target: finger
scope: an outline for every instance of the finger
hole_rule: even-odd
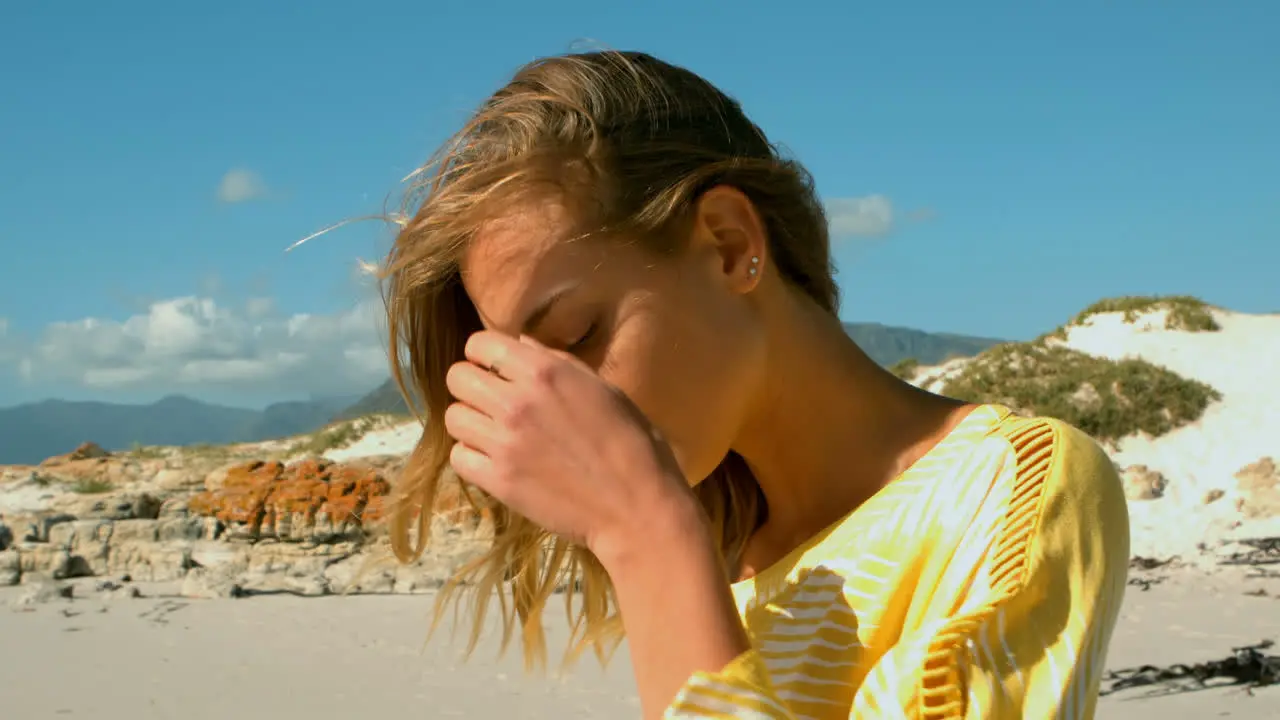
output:
[[[540,355],[545,358],[553,358],[577,369],[598,376],[599,372],[576,355],[568,351],[547,346],[531,336],[521,335],[518,340],[519,343],[532,347]]]
[[[462,442],[456,442],[450,450],[450,464],[455,474],[463,480],[480,488],[493,496],[493,467],[492,462],[485,454]]]
[[[545,364],[546,350],[521,342],[515,338],[498,332],[485,330],[478,332],[470,336],[464,349],[467,359],[481,367],[490,369],[503,378],[514,381],[528,379],[536,374],[541,366]]]
[[[474,408],[464,403],[453,403],[444,412],[444,422],[446,430],[454,439],[481,452],[487,452],[492,448],[498,430],[493,420]]]
[[[446,375],[446,387],[454,398],[469,405],[490,417],[496,417],[503,407],[503,394],[506,381],[474,363],[469,361],[462,361],[452,365]]]
[[[535,338],[529,335],[521,334],[518,339],[521,343],[537,348],[546,349],[549,349],[544,345]]]

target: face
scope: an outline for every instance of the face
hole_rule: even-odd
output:
[[[766,267],[764,235],[751,203],[736,190],[715,188],[703,196],[685,248],[674,255],[660,256],[633,243],[610,240],[564,240],[564,213],[553,204],[520,210],[486,224],[462,260],[462,280],[486,327],[514,334],[527,333],[550,347],[573,353],[629,397],[666,437],[691,484],[700,482],[718,465],[732,445],[764,375],[764,342],[755,293],[765,272],[751,273],[751,257],[759,257],[758,268]]]

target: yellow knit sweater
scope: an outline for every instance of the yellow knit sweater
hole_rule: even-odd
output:
[[[1059,420],[1021,417],[998,405],[979,406],[919,461],[870,500],[757,576],[732,587],[754,647],[719,672],[694,674],[673,701],[667,718],[752,718],[773,720],[851,718],[1092,718],[1108,646],[1126,586],[1130,529],[1123,490],[1112,462],[1089,436]]]

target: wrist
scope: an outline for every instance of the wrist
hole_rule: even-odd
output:
[[[655,718],[661,716],[694,673],[719,671],[752,647],[745,632],[707,516],[687,485],[667,485],[667,501],[636,503],[622,522],[636,529],[600,537],[593,549],[610,578],[629,645],[644,715]]]
[[[702,550],[710,551],[710,555],[718,558],[705,513],[691,492],[668,493],[643,509],[635,509],[626,521],[616,523],[589,542],[589,548],[614,580],[645,566],[664,565],[706,555]]]

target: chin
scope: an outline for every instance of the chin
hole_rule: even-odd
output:
[[[677,451],[676,456],[678,464],[690,487],[697,487],[709,477],[716,470],[727,455],[727,451],[719,454],[705,453],[696,458]]]

